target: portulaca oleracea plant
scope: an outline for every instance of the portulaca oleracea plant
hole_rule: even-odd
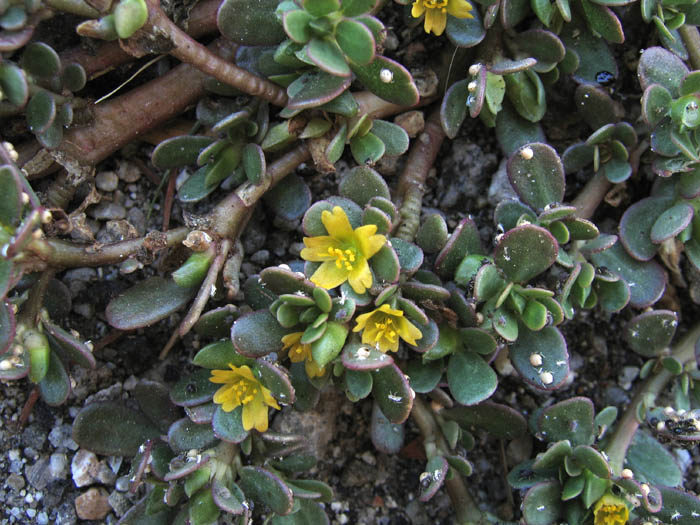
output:
[[[387,456],[409,450],[424,472],[414,480],[416,498],[427,505],[444,488],[451,502],[450,522],[593,525],[700,524],[698,483],[675,462],[672,449],[692,449],[700,439],[699,309],[700,292],[700,41],[698,0],[201,0],[186,7],[151,0],[44,0],[0,5],[0,158],[0,381],[25,381],[30,392],[20,423],[25,424],[36,401],[55,407],[71,401],[75,374],[92,374],[109,359],[103,349],[127,332],[169,337],[142,355],[176,364],[177,373],[161,382],[142,376],[126,396],[84,404],[73,422],[73,440],[96,454],[129,457],[128,490],[133,505],[117,517],[124,524],[330,524],[338,489],[316,467],[328,458],[313,456],[304,434],[284,431],[283,419],[296,412],[315,413],[328,395],[371,408],[370,435],[376,449]],[[95,175],[124,162],[119,153],[132,152],[164,214],[141,233],[121,216],[107,224],[116,237],[96,239],[85,216],[109,192]],[[98,320],[79,333],[69,315],[71,294],[61,280],[68,269],[118,266],[103,318],[113,332],[94,343]],[[101,74],[144,57],[170,57],[172,68],[133,87],[117,73],[124,86],[96,102]],[[254,264],[244,248],[246,232],[261,223],[299,247]],[[467,177],[448,166],[468,142],[481,145],[501,161],[498,172]],[[612,402],[594,389],[621,376],[632,368],[632,398]],[[482,501],[477,480],[503,471],[508,501]],[[47,20],[74,24],[80,18],[72,40],[51,39]],[[612,359],[586,339],[602,327]],[[448,204],[434,195],[446,186],[462,193]],[[586,375],[581,356],[600,368]],[[499,454],[487,454],[488,442],[498,443]],[[483,188],[465,188],[481,177]]]

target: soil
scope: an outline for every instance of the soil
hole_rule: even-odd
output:
[[[56,319],[96,345],[97,371],[74,368],[72,392],[65,406],[49,407],[39,400],[22,426],[22,410],[33,389],[28,382],[0,383],[0,497],[0,524],[73,524],[79,521],[75,508],[86,505],[79,498],[92,490],[99,502],[110,506],[105,518],[84,523],[115,523],[142,493],[128,494],[125,480],[130,458],[91,457],[71,439],[71,423],[82,406],[95,399],[127,399],[138,377],[172,384],[192,369],[191,358],[205,342],[190,334],[175,346],[163,362],[156,357],[182,317],[178,313],[152,327],[129,334],[115,334],[105,322],[104,311],[109,300],[134,283],[163,269],[163,260],[161,266],[78,268],[57,275],[71,299]],[[336,499],[325,508],[333,524],[427,525],[453,523],[455,514],[443,489],[427,505],[417,501],[419,478],[425,464],[418,430],[409,420],[404,448],[399,454],[389,455],[376,451],[369,436],[371,402],[350,403],[340,394],[325,392],[317,411],[300,415],[288,408],[274,417],[273,429],[311,428],[319,462],[310,475],[333,486]],[[572,372],[569,385],[548,396],[527,387],[507,365],[498,367],[500,386],[493,398],[529,415],[536,408],[576,395],[590,397],[598,408],[612,405],[624,409],[643,360],[626,349],[620,339],[624,323],[633,313],[612,316],[597,312],[584,312],[563,327],[571,356]],[[513,192],[504,178],[501,154],[492,131],[477,121],[467,120],[456,140],[445,142],[428,183],[422,213],[441,212],[452,229],[467,212],[473,214],[485,244],[494,237],[493,205]],[[110,242],[124,236],[162,228],[161,193],[145,174],[152,147],[136,143],[99,166],[97,180],[101,203],[88,209],[83,235],[93,235],[100,242]],[[479,503],[505,521],[519,519],[520,494],[511,491],[503,477],[509,467],[545,446],[528,438],[506,444],[477,433],[476,446],[467,454],[475,472],[466,482]],[[299,223],[282,223],[266,207],[260,205],[242,239],[246,255],[242,270],[244,278],[266,267],[298,258],[302,233]],[[396,13],[385,18],[388,26],[402,29],[389,32],[388,51],[417,72],[438,43],[425,37],[420,28],[409,29]],[[315,200],[334,193],[348,164],[341,162],[335,175],[319,176],[308,165],[297,170],[309,183]],[[698,467],[687,450],[675,452],[685,471],[688,489],[698,490]],[[219,198],[215,196],[205,202],[184,209],[176,202],[172,211],[171,227],[182,223],[183,213],[201,213]],[[624,97],[639,97],[638,86],[629,70],[618,81]],[[699,314],[698,307],[684,298],[680,331]],[[600,208],[597,223],[614,225],[620,211],[607,205]],[[402,161],[379,164],[390,185],[395,184]],[[548,114],[547,133],[554,136],[568,109],[561,104],[561,115]],[[89,192],[89,186],[80,187],[68,208],[73,210]],[[586,180],[571,179],[566,198],[573,196]],[[628,198],[633,200],[641,188],[627,188]],[[49,180],[38,182],[39,191],[47,192]],[[128,77],[126,68],[113,76]],[[676,305],[671,294],[666,304]]]

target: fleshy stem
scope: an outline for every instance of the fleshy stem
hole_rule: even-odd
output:
[[[656,398],[673,376],[671,372],[657,364],[658,370],[652,375],[639,387],[623,416],[617,425],[610,441],[606,448],[609,462],[614,474],[619,476],[623,468],[624,460],[629,446],[640,423],[637,418],[638,407],[642,404],[648,404]],[[685,365],[689,361],[694,359],[695,353],[695,344],[700,336],[700,322],[691,331],[687,333],[673,349],[670,355]]]
[[[137,50],[142,49],[140,44],[149,39],[143,39],[144,33],[157,36],[157,40],[167,38],[174,47],[166,52],[183,62],[191,64],[201,71],[248,94],[262,98],[277,106],[285,106],[287,102],[287,95],[285,90],[279,86],[267,80],[260,78],[237,66],[220,58],[179,28],[165,13],[161,8],[159,0],[147,0],[149,14],[147,22],[135,36],[127,40],[129,46],[134,45]],[[155,50],[145,49],[147,53]]]
[[[464,484],[463,479],[460,475],[456,475],[444,482],[456,513],[456,522],[463,525],[485,523],[484,518],[474,500]],[[421,432],[425,443],[434,443],[439,451],[446,454],[450,451],[449,446],[439,431],[434,417],[430,409],[418,395],[414,400],[411,415]]]
[[[700,69],[700,33],[696,27],[683,24],[679,29],[679,31],[686,48],[688,51],[693,69]]]
[[[424,130],[413,143],[398,184],[397,199],[400,203],[400,214],[402,221],[397,230],[396,237],[410,242],[414,237],[418,229],[423,196],[425,191],[425,182],[434,163],[445,135],[439,120],[439,110],[435,110],[426,121]]]

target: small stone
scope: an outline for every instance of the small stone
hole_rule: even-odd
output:
[[[72,310],[76,313],[87,319],[92,319],[94,315],[94,306],[90,303],[77,303],[73,305]]]
[[[102,202],[88,209],[88,214],[93,218],[97,220],[117,220],[124,219],[127,213],[126,209],[122,205],[111,202]]]
[[[77,487],[81,487],[92,484],[94,481],[95,475],[97,472],[99,463],[96,455],[93,453],[84,449],[80,449],[75,455],[71,463],[71,467],[72,479]]]
[[[129,488],[129,480],[128,476],[121,476],[116,480],[115,487],[117,491],[122,492],[126,492]]]
[[[37,524],[40,525],[46,525],[49,523],[49,519],[47,513],[42,511],[37,516]]]
[[[49,470],[49,459],[46,457],[41,458],[32,465],[27,467],[26,472],[26,478],[31,486],[38,490],[43,490],[48,485],[51,480],[51,476]]]
[[[25,487],[25,481],[23,477],[18,474],[14,473],[7,476],[6,482],[7,486],[11,488],[13,491],[18,492]]]
[[[109,495],[108,502],[110,506],[114,511],[118,517],[120,517],[127,512],[132,505],[127,498],[118,492],[114,491]]]
[[[105,225],[98,233],[96,237],[97,241],[106,244],[124,241],[138,237],[138,232],[127,220],[108,220]]]
[[[31,508],[26,510],[26,513],[29,518],[32,519],[36,516],[37,512],[36,509],[33,509]]]
[[[399,114],[394,120],[395,124],[403,128],[410,137],[414,138],[424,130],[425,124],[425,120],[423,112],[414,110]]]
[[[144,212],[141,208],[137,207],[132,207],[127,214],[127,218],[129,222],[136,230],[140,236],[145,235],[146,225],[146,216]]]
[[[123,389],[126,391],[130,391],[134,389],[138,383],[138,378],[137,378],[133,375],[131,375],[124,381],[123,385]]]
[[[125,161],[121,162],[117,171],[118,178],[127,183],[133,183],[138,181],[141,177],[141,173],[138,167],[134,164],[129,162]]]
[[[270,252],[264,249],[256,252],[249,258],[253,263],[261,265],[266,265],[269,260],[270,256]]]
[[[56,512],[55,519],[55,525],[74,525],[77,521],[76,510],[70,501],[66,501],[59,506]]]
[[[75,499],[75,508],[78,518],[86,520],[103,520],[111,510],[108,499],[109,496],[106,490],[102,488],[89,488],[86,492]]]
[[[116,479],[116,475],[113,471],[107,464],[105,461],[100,461],[95,474],[95,479],[99,482],[104,485],[113,485]]]
[[[55,453],[50,456],[49,461],[49,473],[53,479],[65,479],[67,475],[67,466],[68,462],[66,454],[60,453]]]
[[[96,187],[100,190],[106,192],[111,192],[117,189],[119,181],[119,179],[116,174],[112,171],[104,171],[106,172],[101,172],[96,175],[95,180]]]
[[[369,451],[366,451],[362,453],[361,458],[363,461],[369,465],[376,465],[376,459],[374,455]]]

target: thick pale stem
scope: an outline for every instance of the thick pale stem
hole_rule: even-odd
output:
[[[120,263],[142,250],[146,252],[152,252],[178,244],[186,238],[189,229],[181,227],[165,233],[156,232],[143,237],[106,245],[98,248],[91,245],[80,245],[56,239],[43,239],[36,241],[29,245],[28,250],[36,255],[39,261],[26,261],[26,265],[34,267],[49,266],[63,268],[90,266],[100,266]]]
[[[435,110],[430,116],[426,122],[424,130],[412,146],[398,185],[397,196],[400,203],[400,213],[402,221],[395,236],[407,241],[412,241],[418,229],[423,195],[425,191],[425,182],[434,163],[445,135],[439,120],[439,111]]]
[[[590,219],[604,198],[611,184],[603,174],[597,173],[585,186],[571,204],[577,208],[576,214],[579,218],[586,219]]]
[[[696,26],[683,25],[679,28],[679,32],[688,51],[691,63],[694,69],[700,69],[700,33]]]
[[[142,31],[160,36],[166,36],[174,47],[167,52],[181,61],[192,65],[201,71],[225,83],[243,91],[253,96],[259,97],[277,106],[284,106],[287,102],[287,95],[285,90],[279,86],[267,80],[260,78],[214,54],[174,24],[163,11],[158,0],[148,0],[149,17]]]
[[[485,522],[483,516],[464,483],[463,479],[460,475],[456,475],[444,482],[456,513],[456,522],[460,524],[476,524]],[[450,451],[449,447],[438,428],[434,417],[430,409],[418,395],[414,400],[411,416],[419,428],[423,437],[424,443],[433,442],[441,453],[446,454]]]
[[[620,475],[624,465],[624,460],[629,446],[640,423],[636,417],[639,404],[653,402],[673,376],[666,368],[660,368],[639,387],[623,416],[616,427],[610,442],[606,448],[606,452],[609,458],[609,462],[614,474]],[[693,359],[695,355],[695,344],[700,336],[700,323],[688,332],[674,348],[671,355],[684,364]]]

